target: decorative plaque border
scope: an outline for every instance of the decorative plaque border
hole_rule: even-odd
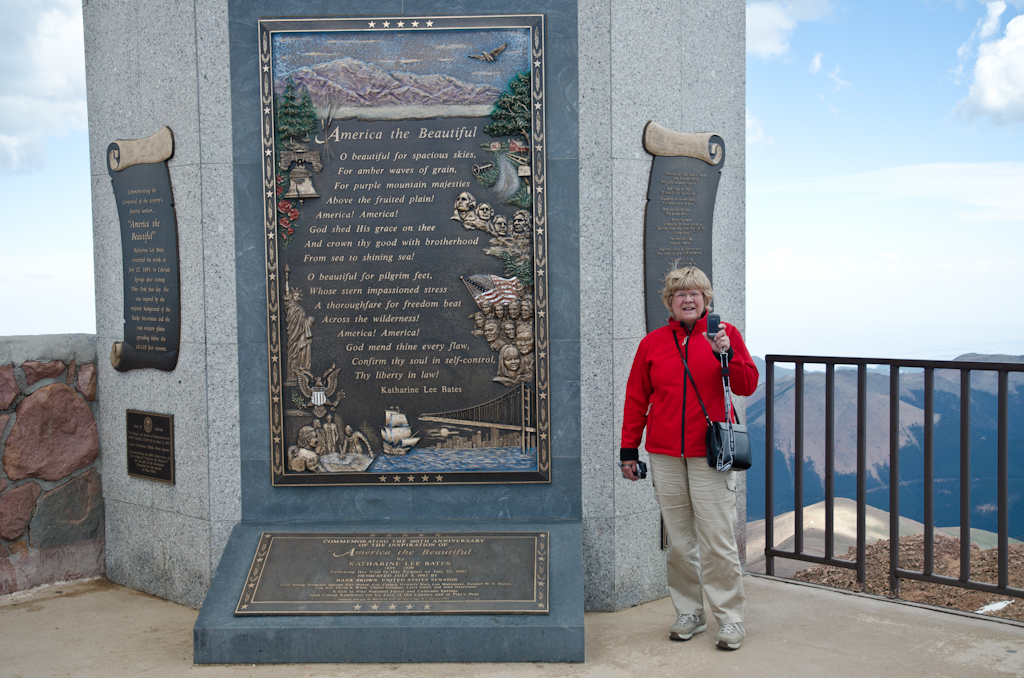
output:
[[[259,20],[259,60],[262,167],[266,261],[271,475],[273,486],[368,485],[415,485],[551,482],[549,306],[548,291],[546,129],[544,15],[440,16],[436,15],[344,18],[272,18]],[[294,376],[287,353],[288,271],[282,260],[292,232],[281,215],[280,169],[282,158],[275,99],[281,95],[275,89],[275,39],[290,34],[338,33],[353,40],[380,41],[411,33],[489,30],[512,29],[528,31],[529,69],[530,129],[528,150],[506,140],[503,150],[521,153],[516,162],[527,165],[525,175],[532,202],[532,223],[533,379],[532,383],[519,383],[507,393],[509,402],[517,396],[524,451],[536,450],[534,466],[527,470],[375,471],[371,468],[333,472],[317,466],[316,459],[307,455],[311,468],[296,472],[288,455],[292,449],[313,446],[289,439],[287,427],[288,405],[296,401]],[[297,385],[308,397],[297,404],[318,412],[318,419],[343,398],[359,395],[338,389],[339,369],[329,370],[322,379],[308,372],[309,378]],[[299,163],[310,158],[305,147],[294,145],[287,150]],[[469,58],[492,62],[501,58],[502,47]],[[362,453],[358,428],[342,441]],[[303,176],[307,180],[314,175],[304,169],[291,171],[293,187]],[[430,421],[448,422],[456,413],[439,411]],[[365,451],[373,460],[372,444],[364,435]],[[317,154],[313,167],[321,162]],[[334,440],[340,439],[335,427]]]

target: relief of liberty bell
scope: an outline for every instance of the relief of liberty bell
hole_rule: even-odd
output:
[[[310,150],[301,144],[293,142],[288,144],[281,154],[280,169],[286,172],[294,161],[296,167],[289,172],[289,188],[282,198],[297,199],[302,203],[304,199],[320,197],[312,183],[312,172],[304,166],[308,161],[318,173],[323,167],[319,150]]]

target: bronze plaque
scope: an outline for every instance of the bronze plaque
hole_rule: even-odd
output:
[[[174,484],[174,452],[173,415],[131,410],[126,411],[127,471],[129,475]]]
[[[113,141],[107,148],[107,166],[116,200],[121,230],[124,296],[124,341],[115,342],[111,351],[111,363],[118,372],[149,367],[171,372],[177,365],[181,324],[178,250],[175,207],[166,160],[173,154],[173,136],[170,129],[166,127],[146,139]]]
[[[548,532],[328,533],[264,532],[260,540],[235,615],[367,614],[372,615],[417,614],[548,614]]]
[[[259,66],[261,78],[272,484],[279,485],[364,484],[381,485],[550,482],[550,453],[543,16],[519,16],[261,20]]]
[[[645,287],[647,332],[666,325],[669,314],[661,299],[664,275],[675,268],[694,266],[700,269],[713,281],[712,258],[712,227],[717,190],[725,157],[724,141],[718,136],[711,134],[679,133],[649,122],[643,132],[643,147],[653,156],[645,214]]]

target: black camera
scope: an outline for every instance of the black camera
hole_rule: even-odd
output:
[[[645,479],[647,476],[647,472],[648,468],[645,462],[639,461],[637,463],[637,477],[640,479]]]
[[[713,340],[721,328],[720,325],[720,315],[716,313],[712,313],[707,315],[707,334],[709,338]]]

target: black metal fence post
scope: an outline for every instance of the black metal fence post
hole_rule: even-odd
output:
[[[961,369],[960,379],[961,383],[960,396],[960,573],[959,580],[964,583],[970,579],[970,486],[971,482],[970,461],[970,369]]]
[[[798,362],[795,366],[794,396],[795,400],[794,445],[794,551],[803,553],[803,488],[804,470],[803,439],[804,391],[804,363]]]
[[[835,419],[834,415],[835,399],[835,365],[830,363],[826,367],[825,418],[825,493],[826,501],[825,556],[828,560],[834,557],[834,460],[835,438]]]
[[[997,468],[998,480],[997,494],[998,518],[998,544],[998,585],[1005,588],[1009,586],[1008,571],[1008,472],[1008,374],[1007,370],[999,370],[998,375],[998,401]]]
[[[891,596],[895,598],[899,597],[899,581],[898,573],[900,560],[899,555],[900,522],[899,501],[899,408],[900,404],[899,393],[900,388],[899,369],[898,365],[890,365],[889,424],[889,439],[890,467],[889,481],[890,489],[890,505],[889,509],[890,523],[890,573],[889,580]]]
[[[773,499],[774,477],[773,470],[774,448],[774,362],[771,356],[766,356],[765,395],[766,402],[765,419],[765,538],[766,560],[766,574],[774,576],[774,513]]]
[[[866,427],[867,363],[859,363],[858,368],[857,391],[857,477],[856,481],[857,489],[857,577],[863,591],[866,587]]]
[[[934,567],[934,368],[925,368],[924,385],[924,430],[923,435],[924,459],[924,575],[933,575]]]

